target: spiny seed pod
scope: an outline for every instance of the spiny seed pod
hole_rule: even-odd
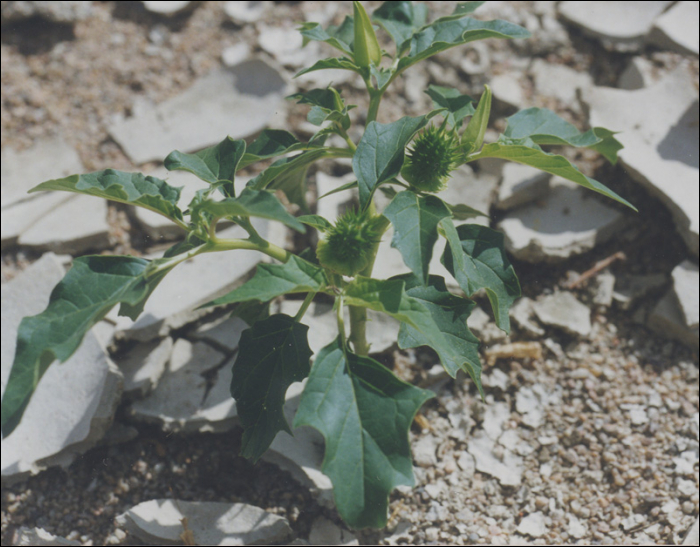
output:
[[[414,140],[407,153],[401,173],[405,180],[417,189],[425,192],[436,193],[444,190],[450,173],[454,168],[457,157],[456,148],[459,140],[453,131],[447,131],[444,127],[438,128],[431,125],[422,131]]]
[[[366,268],[372,259],[374,247],[380,240],[382,234],[380,217],[372,216],[367,212],[361,213],[354,211],[349,211],[339,218],[334,226],[328,229],[318,244],[316,252],[320,263],[326,268],[336,273],[347,276],[354,276]]]

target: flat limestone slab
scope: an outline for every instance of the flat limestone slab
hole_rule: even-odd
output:
[[[699,27],[700,21],[700,7],[697,1],[680,1],[656,20],[653,28],[648,38],[651,42],[665,49],[670,49],[681,53],[698,55],[700,51],[700,31]]]
[[[603,126],[615,131],[622,131],[615,136],[625,147],[619,153],[619,158],[629,174],[650,192],[652,196],[659,198],[672,214],[678,230],[694,256],[698,257],[700,222],[700,176],[698,166],[699,137],[698,132],[698,92],[691,72],[685,66],[680,66],[653,86],[633,91],[596,87],[584,93],[583,100],[590,108],[590,126]]]
[[[3,207],[0,217],[1,235],[1,244],[3,249],[15,246],[19,237],[36,223],[62,204],[76,196],[67,192],[42,192],[36,194],[32,194],[26,199]]]
[[[691,329],[687,326],[684,315],[672,290],[669,290],[664,297],[662,297],[650,314],[647,323],[648,327],[652,330],[670,339],[677,340],[686,345],[697,350],[700,345],[699,332],[698,328]]]
[[[589,308],[577,300],[574,295],[568,292],[559,292],[541,299],[533,304],[534,311],[539,319],[543,324],[559,328],[570,334],[577,336],[584,337],[589,335],[591,331],[591,313]]]
[[[674,290],[676,297],[684,316],[686,325],[692,329],[697,329],[700,323],[700,312],[699,308],[700,292],[700,273],[697,265],[687,261],[685,261],[674,269],[672,273],[674,284]]]
[[[81,195],[74,195],[37,221],[19,236],[18,245],[38,250],[69,254],[77,254],[90,249],[96,250],[107,247],[109,243],[109,233],[110,227],[107,221],[108,207],[108,202],[103,199],[91,196]]]
[[[287,83],[281,73],[261,59],[251,59],[231,68],[216,70],[203,77],[183,93],[155,106],[144,108],[134,117],[112,124],[108,131],[135,164],[156,160],[161,161],[174,149],[189,153],[218,143],[227,135],[235,139],[251,136],[264,128],[282,106],[282,99],[287,93]]]
[[[183,545],[180,536],[183,532],[182,519],[186,517],[188,528],[192,533],[196,545],[236,546],[241,545],[282,544],[291,537],[292,531],[287,520],[251,505],[239,503],[234,504],[214,502],[194,502],[166,499],[158,499],[143,502],[117,517],[118,524],[143,541],[156,545]]]
[[[3,210],[9,205],[31,197],[26,192],[42,182],[84,172],[84,168],[76,151],[63,139],[57,137],[39,140],[32,147],[17,153],[13,149],[7,148],[3,149],[0,156],[0,184],[1,194],[0,203]]]
[[[566,180],[555,177],[552,181],[552,189],[550,195],[540,204],[532,204],[512,211],[499,223],[498,228],[505,233],[505,248],[518,259],[530,262],[559,262],[588,251],[615,235],[624,223],[625,217],[621,212],[600,202],[592,192]]]
[[[104,435],[111,424],[122,391],[122,376],[93,334],[89,331],[75,354],[63,364],[54,363],[42,377],[18,427],[9,437],[2,439],[2,483],[9,484],[54,465],[68,466],[76,456],[95,445]],[[17,330],[22,317],[39,313],[45,309],[52,289],[65,273],[63,267],[55,255],[47,254],[16,278],[1,287],[2,309],[1,321],[2,345],[1,353],[2,391],[4,395],[15,353]]]

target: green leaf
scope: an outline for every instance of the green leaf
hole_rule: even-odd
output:
[[[95,196],[110,200],[142,207],[162,215],[172,220],[182,220],[182,213],[176,205],[180,197],[181,188],[172,187],[162,180],[151,176],[145,176],[140,173],[128,173],[111,169],[107,169],[82,175],[73,175],[65,178],[46,181],[33,188],[29,192],[50,190],[67,191]]]
[[[311,72],[328,69],[343,70],[349,70],[361,74],[361,69],[352,60],[345,58],[329,58],[320,60],[310,67],[303,69],[293,76],[295,78]]]
[[[304,225],[286,211],[283,205],[275,195],[266,191],[261,191],[245,188],[237,198],[228,198],[218,201],[206,200],[201,202],[194,207],[192,211],[209,213],[215,217],[255,217],[278,221],[302,233],[306,231]]]
[[[484,85],[484,92],[481,97],[475,112],[466,128],[461,140],[466,148],[465,153],[469,154],[475,150],[479,149],[483,143],[485,134],[488,124],[490,115],[492,95],[491,90],[488,85]]]
[[[364,134],[359,143],[353,159],[353,169],[358,179],[361,207],[364,208],[368,205],[377,186],[399,174],[404,161],[405,148],[417,131],[424,127],[429,119],[428,115],[419,117],[404,117],[397,121],[387,124],[382,124],[375,121],[369,123]]]
[[[237,411],[243,430],[241,455],[255,462],[267,449],[279,431],[291,432],[283,411],[286,391],[291,384],[302,380],[309,375],[311,352],[307,340],[308,327],[295,321],[292,317],[280,314],[258,322],[242,333],[237,357],[233,367],[231,393],[236,402]]]
[[[447,203],[446,204],[450,210],[454,219],[460,221],[468,220],[474,218],[481,217],[490,218],[488,214],[482,212],[464,204],[459,204],[455,205]]]
[[[462,2],[458,3],[455,9],[451,15],[442,17],[438,19],[431,24],[438,22],[444,22],[462,18],[474,12],[478,8],[482,5],[486,3],[485,1],[472,1],[470,2]]]
[[[476,225],[463,225],[456,228],[451,219],[445,219],[440,224],[448,243],[442,261],[445,266],[469,297],[481,289],[485,290],[491,304],[497,326],[507,334],[510,330],[509,310],[513,303],[521,294],[520,286],[514,270],[507,258],[503,244],[503,234],[485,227]]]
[[[266,302],[281,295],[312,292],[318,292],[325,288],[329,283],[323,269],[312,264],[292,254],[286,263],[280,265],[259,263],[255,275],[248,281],[240,287],[202,306],[206,307],[255,300]]]
[[[506,38],[517,39],[530,37],[530,33],[522,27],[502,20],[480,21],[467,17],[458,19],[439,20],[429,25],[413,36],[410,42],[410,50],[407,56],[400,59],[398,66],[399,72],[431,56],[461,44],[488,38]]]
[[[399,192],[383,213],[391,222],[394,228],[394,234],[391,245],[400,251],[405,263],[423,283],[427,283],[429,267],[433,252],[434,245],[438,238],[438,225],[441,220],[452,216],[450,211],[441,199],[434,196],[420,196],[410,191]]]
[[[358,187],[358,181],[351,181],[336,188],[332,190],[317,198],[319,200],[334,194],[351,189]]]
[[[416,31],[425,25],[427,17],[427,6],[424,4],[415,4],[410,1],[386,1],[376,10],[372,13],[372,20],[382,26],[395,42],[397,46],[397,56],[400,56],[407,45],[407,43]]]
[[[238,304],[232,312],[230,317],[237,317],[243,320],[247,325],[251,327],[259,321],[266,319],[270,316],[269,314],[270,302],[248,301]]]
[[[38,315],[26,317],[21,321],[18,331],[16,352],[2,403],[2,435],[7,436],[16,428],[28,403],[42,376],[55,359],[65,362],[79,346],[86,332],[99,321],[118,303],[122,303],[120,314],[136,319],[149,295],[168,270],[147,278],[151,266],[160,263],[139,258],[123,256],[84,256],[74,259],[71,269],[52,291],[47,308]]]
[[[164,161],[165,167],[169,170],[181,170],[188,171],[209,184],[215,184],[223,181],[229,183],[224,185],[228,196],[235,195],[233,187],[235,173],[246,150],[246,144],[244,140],[236,140],[228,137],[218,144],[202,150],[194,154],[187,154],[177,151],[171,152]]]
[[[343,22],[338,26],[329,25],[325,30],[319,23],[311,22],[302,23],[299,30],[304,38],[305,44],[311,41],[318,41],[325,42],[335,48],[352,57],[353,56],[354,28],[354,21],[352,17],[346,16]]]
[[[295,427],[312,426],[325,437],[325,455],[321,471],[331,479],[334,486],[334,499],[339,512],[344,521],[353,528],[384,528],[387,520],[387,497],[394,487],[401,485],[412,486],[414,482],[408,430],[416,413],[423,403],[434,396],[430,391],[420,389],[397,379],[387,368],[370,358],[358,356],[344,351],[340,342],[336,341],[320,351],[312,367],[294,422]]]
[[[613,164],[617,162],[617,152],[623,147],[614,137],[614,133],[604,128],[594,128],[582,133],[573,125],[565,120],[549,109],[532,107],[521,111],[507,118],[507,126],[504,132],[505,136],[515,140],[529,138],[538,145],[569,145],[579,147],[586,147],[598,150]]]
[[[470,157],[469,161],[490,157],[505,159],[537,168],[541,170],[575,182],[584,187],[597,192],[637,211],[633,205],[598,181],[584,175],[564,156],[547,153],[540,149],[538,145],[528,138],[516,140],[510,140],[502,136],[498,142],[485,145],[479,153]]]
[[[453,127],[459,127],[463,119],[474,114],[475,110],[473,105],[474,99],[468,95],[463,95],[456,89],[434,85],[430,85],[425,92],[433,101],[435,108],[447,109],[450,112],[447,115],[448,124]]]
[[[304,215],[296,218],[297,220],[322,232],[332,228],[333,225],[327,220],[325,218],[318,215]]]
[[[247,148],[246,152],[239,165],[238,169],[241,169],[255,162],[299,150],[311,147],[310,144],[301,142],[291,133],[285,130],[265,129],[261,133]]]
[[[456,326],[447,331],[443,330],[446,326],[441,315],[427,304],[425,293],[416,292],[420,298],[409,295],[405,290],[405,281],[402,277],[385,280],[378,280],[357,276],[344,290],[344,300],[347,305],[362,307],[388,314],[414,329],[420,336],[414,333],[412,340],[418,340],[434,349],[437,353],[445,370],[454,378],[459,370],[467,371],[474,379],[480,390],[480,365],[472,350],[464,351],[475,339],[466,335],[461,344],[454,340]],[[437,301],[454,304],[454,301],[448,301],[445,297],[441,299]],[[405,338],[406,343],[411,343]],[[420,283],[419,277],[416,283]]]
[[[472,301],[448,293],[444,278],[431,275],[427,287],[418,277],[408,274],[397,278],[406,281],[406,294],[422,303],[431,313],[433,322],[444,335],[442,346],[438,347],[436,340],[406,323],[401,324],[398,340],[399,348],[406,349],[422,346],[431,347],[438,353],[445,368],[454,377],[458,370],[465,370],[475,383],[480,393],[484,397],[481,381],[482,368],[478,353],[479,341],[469,330],[466,322],[476,304]]]
[[[354,41],[353,49],[354,59],[357,65],[361,67],[366,68],[373,64],[376,66],[380,65],[382,54],[373,26],[365,9],[361,3],[355,0],[353,3],[354,13]]]
[[[166,250],[163,256],[165,258],[170,258],[187,252],[205,243],[205,241],[201,239],[193,232],[190,232],[186,235],[184,240],[177,243]]]
[[[291,99],[297,99],[299,104],[306,104],[312,107],[307,118],[310,123],[319,126],[326,121],[338,122],[346,131],[350,126],[350,119],[347,112],[355,106],[346,107],[344,102],[338,91],[331,87],[323,89],[313,89],[307,92],[294,94],[286,98]]]

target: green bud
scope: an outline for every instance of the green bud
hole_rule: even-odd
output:
[[[417,135],[407,153],[401,173],[404,179],[417,189],[424,192],[436,193],[445,189],[450,173],[454,168],[457,157],[458,138],[454,131],[446,130],[444,126],[440,128],[431,125]]]
[[[360,2],[354,0],[354,60],[357,65],[364,68],[369,67],[371,62],[378,66],[381,61],[381,50],[374,29],[367,13]]]
[[[354,276],[365,269],[371,262],[375,247],[380,241],[382,233],[382,225],[381,217],[371,215],[367,212],[359,213],[355,211],[349,211],[339,218],[334,226],[326,230],[317,247],[316,254],[322,266],[336,273],[347,276]]]

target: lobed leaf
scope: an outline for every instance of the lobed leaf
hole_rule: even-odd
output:
[[[568,122],[549,109],[532,107],[521,111],[507,118],[507,126],[504,132],[505,136],[514,140],[529,138],[538,145],[569,145],[579,147],[587,147],[597,150],[613,164],[617,162],[617,152],[624,147],[614,137],[615,133],[604,128],[597,127],[582,133],[572,124]]]
[[[468,220],[474,218],[481,217],[490,218],[488,214],[482,212],[464,204],[460,204],[452,205],[454,204],[445,203],[450,210],[454,219],[460,221]]]
[[[326,121],[338,122],[343,129],[347,130],[350,126],[350,119],[347,112],[355,106],[346,107],[344,102],[338,91],[331,87],[323,89],[313,89],[307,92],[299,93],[286,97],[289,99],[297,99],[297,104],[303,104],[312,106],[307,118],[310,123],[319,126]]]
[[[397,194],[383,213],[391,222],[394,228],[394,234],[391,245],[401,252],[404,262],[423,283],[427,283],[429,267],[433,252],[434,245],[438,238],[438,226],[441,220],[452,216],[451,212],[442,200],[434,196],[420,196],[411,191],[403,191]]]
[[[278,221],[302,233],[306,230],[303,224],[291,215],[287,211],[277,197],[269,192],[245,188],[237,198],[226,198],[220,201],[204,200],[193,207],[193,213],[199,213],[204,212],[209,213],[215,217],[255,217]]]
[[[180,196],[181,188],[172,187],[162,180],[151,176],[145,176],[140,173],[128,173],[111,169],[108,169],[81,175],[72,175],[68,177],[46,181],[33,188],[29,192],[33,192],[49,190],[66,191],[95,196],[114,201],[142,207],[162,215],[171,220],[182,220],[182,213],[177,205]]]
[[[332,228],[333,225],[327,220],[325,218],[318,215],[304,215],[296,218],[297,220],[322,232]]]
[[[259,321],[242,333],[237,357],[233,367],[231,394],[236,401],[237,412],[243,429],[241,455],[255,462],[267,449],[279,431],[291,432],[283,411],[286,391],[291,384],[302,380],[309,375],[311,351],[307,339],[308,327],[295,321],[292,317],[279,314]]]
[[[398,485],[412,486],[414,482],[408,430],[417,411],[433,394],[399,380],[385,367],[368,357],[361,357],[345,351],[341,341],[337,340],[320,351],[312,367],[294,422],[295,427],[312,426],[325,437],[325,456],[321,470],[333,481],[335,504],[343,520],[353,528],[383,528],[387,521],[387,496]]]
[[[407,44],[415,32],[425,25],[427,18],[427,6],[424,4],[415,4],[410,1],[385,1],[372,15],[372,20],[379,24],[392,38],[396,44],[397,48],[397,56],[401,55],[407,46]]]
[[[311,72],[328,69],[343,70],[349,70],[361,74],[361,69],[351,60],[347,58],[329,58],[318,61],[310,67],[303,69],[293,76],[295,78]]]
[[[430,276],[427,286],[417,277],[411,274],[393,278],[400,279],[406,282],[406,294],[422,303],[430,312],[433,322],[443,334],[442,347],[438,347],[436,341],[424,332],[406,323],[401,324],[398,340],[399,347],[403,349],[425,346],[433,348],[439,355],[446,370],[454,377],[458,370],[466,370],[476,385],[482,397],[484,396],[481,380],[482,368],[478,353],[479,341],[468,329],[467,320],[475,306],[474,302],[454,295],[448,292],[444,278],[436,276]]]
[[[167,170],[181,170],[188,171],[209,184],[215,184],[221,182],[227,182],[227,195],[234,196],[233,186],[235,174],[246,149],[246,144],[244,140],[236,140],[228,137],[220,143],[214,146],[206,148],[194,154],[188,154],[177,151],[171,152],[163,162]]]
[[[397,69],[401,71],[421,61],[450,48],[470,42],[488,38],[508,38],[517,39],[530,37],[530,33],[522,27],[502,20],[481,21],[466,17],[457,19],[438,20],[422,29],[411,38],[410,45],[410,50],[407,56],[400,58]]]
[[[256,273],[249,281],[225,295],[218,298],[202,306],[206,307],[255,300],[263,302],[267,302],[281,295],[312,292],[318,292],[324,289],[329,283],[323,268],[318,267],[292,254],[287,262],[280,265],[260,263],[257,267]]]
[[[479,342],[470,334],[465,334],[454,324],[449,329],[444,314],[438,312],[433,306],[443,304],[464,315],[467,311],[445,295],[438,297],[432,289],[423,292],[416,289],[412,280],[410,286],[414,294],[408,294],[405,289],[405,281],[413,279],[420,286],[420,279],[400,277],[387,280],[378,280],[358,276],[345,288],[344,297],[346,304],[375,310],[390,315],[414,330],[404,331],[403,343],[427,345],[435,350],[439,357],[443,366],[450,376],[455,377],[459,369],[471,374],[481,393],[480,373],[481,369],[474,344]],[[433,285],[439,289],[440,283],[431,278]],[[454,338],[461,332],[461,341]],[[414,347],[413,344],[401,347]]]
[[[521,294],[519,282],[512,266],[507,259],[503,243],[503,234],[485,227],[476,225],[463,225],[456,228],[451,219],[446,219],[441,222],[440,226],[447,240],[448,244],[442,258],[442,262],[458,283],[467,296],[471,296],[481,289],[485,290],[491,304],[497,326],[507,334],[510,330],[509,310],[513,303]]]
[[[65,362],[79,346],[86,332],[105,316],[116,304],[121,303],[120,315],[126,315],[135,320],[140,313],[147,299],[168,270],[149,277],[150,266],[160,262],[125,256],[85,256],[74,259],[71,269],[52,291],[47,308],[38,315],[26,317],[21,321],[18,331],[16,352],[2,403],[2,435],[7,436],[16,428],[28,403],[42,376],[55,359]]]
[[[260,134],[247,148],[246,152],[241,160],[238,168],[241,169],[260,160],[267,159],[302,149],[309,148],[310,144],[300,142],[293,134],[285,130],[265,129]]]
[[[404,162],[405,148],[417,131],[424,127],[429,119],[429,115],[419,117],[404,117],[397,121],[387,124],[382,124],[375,121],[369,123],[364,134],[359,143],[353,159],[353,169],[358,179],[361,208],[365,208],[369,203],[376,188],[380,184],[398,175]]]
[[[304,38],[304,42],[313,41],[319,41],[327,43],[333,47],[352,57],[355,28],[353,17],[346,16],[341,25],[337,26],[330,25],[325,30],[319,23],[311,22],[302,23],[299,29]]]
[[[479,153],[470,157],[469,161],[489,157],[500,158],[535,167],[541,170],[575,182],[584,187],[597,192],[637,211],[633,205],[598,181],[583,174],[565,157],[545,152],[529,138],[513,140],[501,136],[498,142],[485,145]]]
[[[473,104],[475,102],[473,98],[468,95],[463,95],[456,89],[434,85],[430,85],[425,92],[433,101],[435,108],[445,109],[449,112],[447,115],[448,124],[453,127],[459,127],[463,119],[468,116],[472,116],[475,112]]]

